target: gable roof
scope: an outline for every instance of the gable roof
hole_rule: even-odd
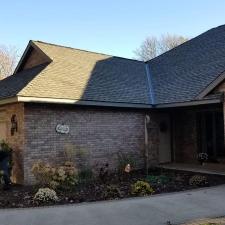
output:
[[[149,61],[145,62],[97,53],[36,41],[30,41],[27,48],[18,65],[15,74],[1,81],[0,82],[0,99],[7,98],[15,96],[23,101],[30,99],[30,101],[62,103],[115,106],[114,105],[134,107],[135,106],[144,108],[157,107],[179,106],[180,105],[213,103],[221,101],[221,96],[217,95],[213,95],[210,97],[205,97],[209,92],[225,78],[225,25],[212,29],[181,45]],[[34,51],[41,56],[41,60],[37,60],[40,65],[31,64],[32,68],[26,67],[27,60],[34,59],[35,55],[31,56]]]
[[[85,51],[36,41],[32,43],[43,51],[52,61],[51,63],[36,76],[25,86],[19,92],[17,96],[60,99],[65,99],[85,101],[112,102],[138,104],[150,104],[149,99],[149,92],[147,80],[145,73],[145,65],[142,61],[133,60]]]
[[[159,56],[147,62],[150,71],[155,98],[155,101],[160,104],[191,101],[202,98],[212,90],[215,85],[211,85],[221,82],[224,78],[218,80],[225,70],[225,25],[212,29]],[[200,94],[205,90],[207,90],[202,95]],[[211,86],[208,90],[209,84]]]

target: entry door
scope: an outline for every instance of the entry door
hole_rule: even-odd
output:
[[[5,140],[6,140],[7,130],[7,126],[6,122],[0,122],[0,141]]]
[[[170,116],[167,114],[160,114],[159,121],[159,163],[166,163],[171,162],[171,139],[170,126],[171,128],[170,120]]]

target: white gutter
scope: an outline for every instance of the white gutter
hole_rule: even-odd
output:
[[[67,99],[49,98],[30,97],[26,97],[18,96],[18,102],[22,102],[39,103],[46,103],[65,104],[73,104],[78,105],[97,106],[107,106],[116,107],[135,108],[152,108],[152,106],[151,105],[143,104],[130,103],[126,103],[120,102],[122,103],[113,102],[109,102],[91,101],[87,101],[77,100]]]

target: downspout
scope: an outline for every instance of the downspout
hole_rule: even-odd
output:
[[[148,127],[150,123],[151,120],[149,115],[146,115],[145,118],[145,162],[146,176],[148,176],[149,162],[149,149],[151,149],[149,145],[149,140]],[[145,64],[145,69],[147,78],[149,93],[149,98],[150,104],[154,105],[155,103],[154,93],[153,91],[152,80],[150,72],[149,66],[146,62]]]
[[[148,126],[150,123],[150,117],[151,116],[147,115],[145,117],[145,162],[146,176],[148,176],[149,160],[149,143],[148,130]]]

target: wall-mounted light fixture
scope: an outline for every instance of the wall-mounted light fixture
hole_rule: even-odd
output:
[[[18,127],[17,119],[15,114],[13,114],[11,118],[11,136],[13,136],[16,131],[17,133]]]

